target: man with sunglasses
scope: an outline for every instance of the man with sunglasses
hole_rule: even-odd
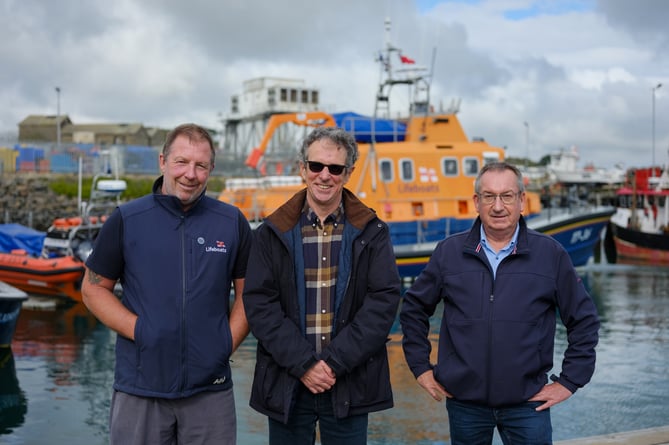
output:
[[[439,243],[424,270],[404,296],[400,318],[404,335],[403,348],[407,362],[419,384],[438,402],[446,397],[451,445],[477,445],[492,444],[495,427],[505,445],[543,445],[552,443],[552,429],[549,408],[565,400],[591,380],[595,366],[595,347],[598,341],[599,322],[596,308],[575,270],[567,253],[556,240],[528,228],[522,216],[525,195],[522,177],[517,168],[507,163],[492,163],[483,167],[475,180],[474,203],[479,215],[470,231],[454,235]],[[566,328],[568,343],[559,375],[547,376],[553,367],[554,342],[557,312]],[[443,306],[436,365],[430,362],[429,320],[440,302]]]
[[[358,156],[357,144],[351,135],[340,128],[318,127],[308,135],[301,148],[299,168],[306,186],[267,218],[256,230],[244,287],[244,306],[251,331],[258,341],[256,366],[250,402],[252,407],[269,418],[269,445],[313,445],[318,422],[322,445],[366,444],[368,413],[393,407],[386,342],[397,312],[401,288],[388,228],[380,219],[351,192],[345,188]]]

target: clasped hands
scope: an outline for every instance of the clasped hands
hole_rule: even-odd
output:
[[[301,381],[312,393],[317,394],[330,390],[334,385],[336,381],[336,377],[334,372],[326,362],[322,360],[318,360],[301,378]]]

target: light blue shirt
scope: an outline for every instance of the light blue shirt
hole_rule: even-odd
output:
[[[482,224],[480,228],[481,245],[493,270],[493,276],[496,277],[496,271],[498,266],[502,260],[512,253],[515,248],[519,231],[519,224],[516,228],[511,241],[497,253],[488,243],[485,232]]]

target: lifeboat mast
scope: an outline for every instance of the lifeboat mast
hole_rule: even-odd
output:
[[[415,61],[404,57],[401,50],[393,45],[391,39],[391,20],[387,16],[384,22],[385,32],[385,49],[379,52],[377,59],[380,65],[380,77],[378,90],[376,97],[373,117],[370,130],[371,134],[369,153],[363,166],[363,171],[369,170],[371,174],[372,189],[376,191],[377,185],[376,169],[372,166],[376,165],[376,123],[378,119],[391,119],[390,112],[390,96],[393,85],[408,85],[410,101],[408,120],[417,114],[423,114],[427,118],[429,111],[429,97],[431,73],[426,74],[427,68],[415,64]],[[393,69],[393,59],[396,55],[403,64],[408,64],[408,67]],[[432,66],[434,65],[435,51],[433,51]]]

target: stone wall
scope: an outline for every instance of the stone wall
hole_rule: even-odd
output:
[[[35,175],[2,175],[0,179],[0,223],[19,223],[41,231],[46,231],[54,219],[61,217],[78,216],[77,199],[57,194],[48,188],[48,177]]]

